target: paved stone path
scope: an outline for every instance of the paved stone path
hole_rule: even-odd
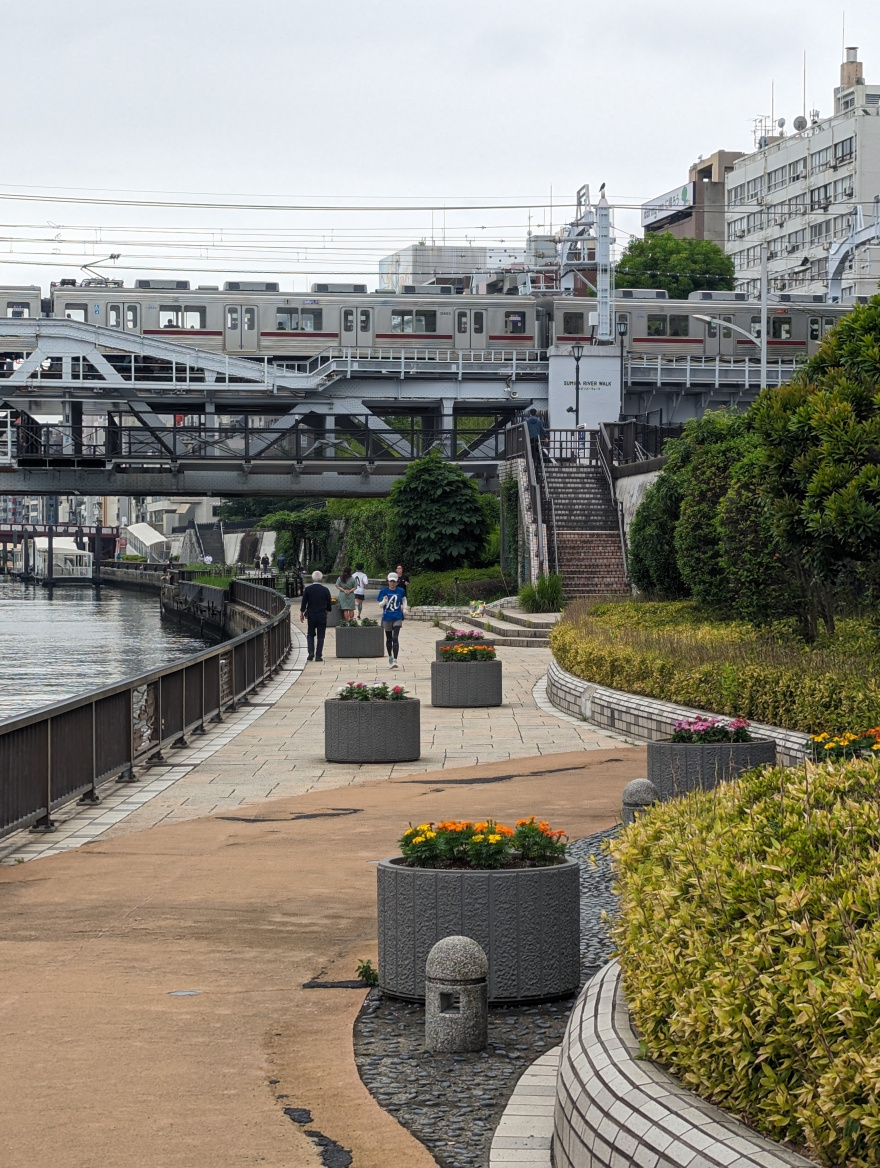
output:
[[[546,699],[543,682],[551,657],[549,649],[502,648],[498,655],[504,663],[504,705],[496,708],[466,710],[434,708],[430,705],[430,666],[441,631],[426,622],[408,621],[402,631],[400,669],[390,670],[386,659],[335,659],[335,630],[328,630],[324,663],[308,663],[297,612],[293,613],[294,652],[274,684],[253,697],[253,703],[226,717],[224,723],[170,756],[168,766],[141,768],[139,784],[102,788],[102,804],[90,809],[70,805],[59,812],[59,831],[39,838],[20,832],[0,844],[0,860],[6,864],[65,851],[97,838],[107,838],[164,824],[180,822],[269,799],[355,785],[424,771],[477,765],[502,760],[585,749],[605,749],[626,741],[559,713]],[[328,763],[324,757],[324,700],[349,680],[390,680],[422,700],[422,757],[418,762],[372,765]],[[378,616],[378,605],[367,603],[364,615]]]

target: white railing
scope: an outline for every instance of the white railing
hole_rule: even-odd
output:
[[[686,387],[711,385],[717,388],[727,385],[734,385],[757,390],[761,388],[761,363],[759,358],[716,356],[671,356],[640,354],[626,356],[625,383],[648,382],[659,387],[670,384],[677,384]],[[767,384],[775,386],[789,381],[801,362],[794,358],[770,358],[767,363]]]

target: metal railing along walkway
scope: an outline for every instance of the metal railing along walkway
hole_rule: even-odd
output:
[[[233,709],[277,670],[291,651],[291,634],[288,606],[278,593],[244,581],[231,582],[230,597],[267,618],[258,628],[167,666],[0,723],[0,836],[33,824],[37,829],[52,830],[51,812],[79,795],[83,802],[98,802],[97,785],[114,777],[131,782],[134,764],[160,759],[162,750],[185,742],[186,734],[203,732],[206,720],[221,721],[223,713]]]
[[[686,355],[674,357],[644,354],[628,354],[625,359],[625,385],[645,384],[660,387],[676,386],[686,388],[739,388],[756,391],[761,388],[761,359],[722,356],[708,357]],[[794,358],[770,358],[767,369],[767,384],[773,386],[782,385],[791,379],[799,364]]]

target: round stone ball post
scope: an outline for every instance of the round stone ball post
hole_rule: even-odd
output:
[[[425,1047],[428,1051],[445,1053],[474,1052],[485,1049],[488,1036],[488,958],[481,946],[469,937],[452,935],[440,940],[431,949],[426,962]]]
[[[622,803],[621,818],[624,825],[632,824],[638,815],[644,813],[651,805],[660,801],[659,793],[653,784],[647,779],[634,779],[626,785],[622,794]]]

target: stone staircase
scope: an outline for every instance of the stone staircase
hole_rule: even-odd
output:
[[[445,630],[452,628],[459,629],[478,629],[487,633],[497,647],[538,648],[545,648],[549,646],[548,633],[558,619],[560,614],[527,614],[504,609],[499,617],[488,615],[484,617],[469,616],[458,620],[441,620],[440,627]]]
[[[219,524],[198,524],[198,531],[199,539],[205,556],[210,555],[214,564],[225,565],[225,551],[221,532]]]
[[[548,554],[556,568],[563,576],[565,592],[568,599],[604,596],[624,596],[630,593],[620,541],[617,509],[601,465],[545,465],[542,506],[547,527]]]

